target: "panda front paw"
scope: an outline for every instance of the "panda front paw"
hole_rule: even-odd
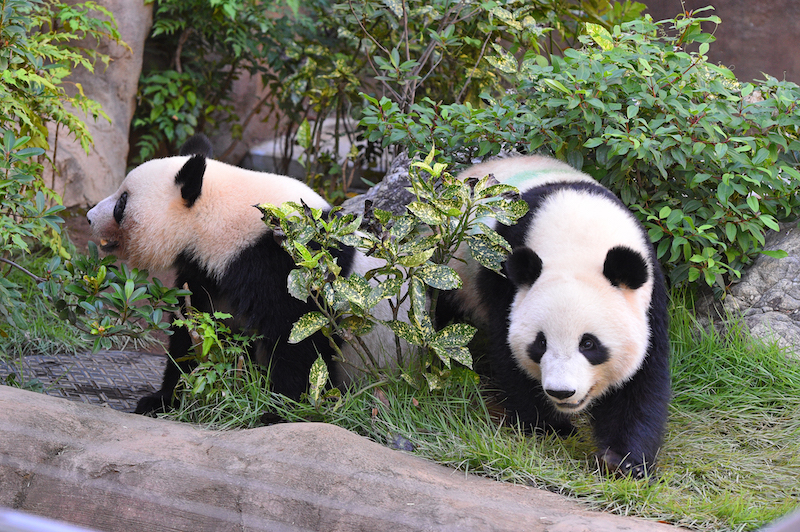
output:
[[[598,453],[597,458],[599,465],[605,472],[613,474],[619,478],[631,478],[635,480],[641,480],[647,478],[649,474],[647,464],[633,460],[630,454],[625,456],[606,448],[602,453]]]
[[[167,394],[162,391],[159,391],[152,394],[142,397],[138,402],[134,412],[135,414],[139,414],[153,416],[158,413],[162,413],[166,411],[170,405],[171,401],[169,396],[172,394]]]

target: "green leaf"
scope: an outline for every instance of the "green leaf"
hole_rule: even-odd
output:
[[[549,79],[542,79],[542,82],[546,84],[550,88],[557,90],[566,94],[572,94],[562,83],[557,80]]]
[[[605,51],[611,51],[614,47],[613,39],[610,33],[604,27],[597,24],[587,22],[585,25],[586,31],[595,42],[599,46]]]
[[[416,270],[416,275],[428,285],[439,290],[452,290],[461,288],[462,282],[457,273],[451,268],[445,265],[427,263]]]
[[[761,250],[760,253],[767,256],[777,259],[785,258],[789,256],[787,252],[783,250]]]
[[[402,256],[398,258],[398,264],[410,268],[419,266],[423,264],[429,260],[432,256],[435,251],[435,248],[431,248],[412,255]]]
[[[442,221],[442,215],[431,205],[417,201],[415,201],[407,205],[407,209],[415,215],[424,223],[431,225],[439,225]]]
[[[394,320],[382,322],[395,333],[394,334],[414,345],[422,345],[425,340],[419,330],[414,328],[409,324],[405,322]]]
[[[328,369],[326,364],[322,357],[319,355],[312,365],[309,375],[309,396],[313,405],[317,405],[320,397],[323,392],[328,381],[329,375]]]
[[[753,213],[758,214],[759,208],[759,203],[758,198],[754,195],[752,194],[748,196],[746,201],[748,206]]]
[[[320,311],[312,311],[300,317],[294,324],[289,336],[289,343],[294,344],[298,343],[312,335],[324,327],[328,325],[328,320]]]

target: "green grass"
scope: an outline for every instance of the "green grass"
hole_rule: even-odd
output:
[[[701,531],[750,531],[800,507],[800,364],[779,348],[750,338],[741,326],[731,326],[723,333],[702,328],[682,302],[673,304],[671,332],[674,399],[656,476],[647,482],[612,478],[600,472],[594,459],[590,428],[586,419],[578,419],[578,434],[563,440],[553,436],[529,437],[516,428],[498,424],[499,411],[487,391],[467,376],[452,381],[446,390],[437,392],[416,390],[401,380],[388,379],[315,407],[262,392],[259,376],[228,389],[219,408],[199,408],[190,401],[171,417],[227,428],[258,425],[262,411],[269,410],[290,421],[323,421],[339,425],[383,444],[402,448],[412,444],[414,454],[461,470],[499,480],[529,485],[574,497],[595,509],[665,521]]]
[[[20,285],[25,304],[24,317],[27,328],[7,327],[3,329],[8,336],[0,335],[0,358],[10,361],[29,355],[60,353],[74,354],[87,348],[87,344],[80,337],[80,332],[65,321],[60,320],[33,280],[15,268],[7,268],[7,275],[10,280]],[[46,257],[34,254],[16,258],[23,267],[34,272],[41,272],[46,262]]]

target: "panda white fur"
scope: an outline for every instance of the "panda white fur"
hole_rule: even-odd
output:
[[[670,390],[667,296],[664,279],[646,231],[619,199],[589,176],[557,160],[535,156],[495,160],[472,167],[459,176],[464,179],[493,174],[498,181],[516,185],[531,210],[515,226],[492,225],[513,246],[501,276],[471,261],[452,263],[465,284],[461,290],[446,294],[437,315],[444,320],[457,316],[467,317],[489,333],[492,350],[489,355],[493,376],[505,397],[506,405],[526,427],[554,431],[564,436],[574,430],[568,416],[585,410],[589,411],[601,463],[609,470],[643,476],[654,463],[666,422]]]
[[[175,268],[177,287],[187,284],[192,293],[191,304],[202,311],[220,310],[233,314],[233,327],[262,335],[255,341],[251,355],[259,364],[270,366],[273,390],[297,399],[307,388],[309,368],[320,353],[329,363],[333,352],[326,338],[319,333],[297,344],[286,343],[293,323],[302,315],[315,309],[312,302],[298,301],[287,292],[287,275],[296,265],[273,237],[254,205],[262,203],[282,204],[287,201],[304,202],[312,208],[329,209],[327,202],[303,183],[290,177],[250,171],[212,160],[210,142],[202,135],[191,138],[182,148],[180,156],[151,160],[132,170],[115,193],[99,203],[87,213],[95,239],[99,240],[102,250],[127,260],[134,267],[156,270]],[[161,390],[138,401],[136,413],[146,413],[161,410],[169,405],[181,372],[191,369],[191,362],[168,363]],[[332,251],[345,275],[357,271],[361,273],[378,266],[380,262],[348,248]],[[365,339],[380,364],[390,368],[392,357],[380,358],[394,348],[394,336],[386,327],[376,327]],[[186,328],[174,328],[168,344],[172,361],[186,357],[192,343]],[[332,368],[340,383],[349,381],[354,371],[346,365]],[[349,364],[358,368],[362,364],[356,353],[346,346],[342,349]],[[389,319],[391,311],[385,301],[375,309],[378,318]]]

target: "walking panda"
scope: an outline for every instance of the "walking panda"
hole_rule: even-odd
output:
[[[320,332],[296,344],[288,344],[287,340],[293,324],[299,317],[316,308],[312,302],[298,300],[287,292],[287,276],[296,265],[276,240],[254,205],[264,203],[304,202],[311,208],[330,209],[328,203],[306,185],[290,177],[250,171],[210,159],[212,146],[203,135],[188,139],[178,156],[151,160],[132,170],[115,193],[103,200],[88,212],[87,216],[102,251],[115,254],[135,267],[153,270],[176,269],[176,287],[187,285],[192,292],[191,304],[200,311],[222,311],[232,314],[234,329],[254,332],[262,336],[251,346],[251,357],[260,364],[270,366],[273,390],[297,399],[307,388],[309,369],[320,353],[329,363],[334,351]],[[187,329],[174,327],[168,343],[171,360],[180,362],[167,364],[161,389],[141,399],[135,411],[140,414],[159,411],[169,406],[181,373],[191,369],[191,362],[182,360],[193,346]],[[347,247],[331,250],[345,276],[354,271],[362,273],[383,263]],[[386,327],[375,327],[365,340],[379,358],[394,346],[394,336]],[[334,367],[335,380],[346,382],[354,375],[345,366]],[[391,312],[385,299],[376,309],[376,317],[389,320]],[[343,350],[348,363],[357,367],[362,364],[356,353],[344,346]],[[377,359],[379,365],[391,365],[390,357]]]
[[[667,295],[664,278],[645,229],[618,198],[590,177],[557,160],[536,156],[495,160],[472,167],[459,175],[463,180],[493,174],[498,181],[517,186],[530,210],[516,225],[508,227],[495,223],[493,227],[513,247],[500,275],[471,260],[452,263],[463,279],[463,289],[444,295],[440,316],[464,316],[488,332],[492,373],[505,397],[505,405],[526,427],[552,431],[565,436],[573,430],[569,416],[584,411],[589,411],[599,460],[607,470],[642,477],[654,463],[666,423],[670,389]]]

